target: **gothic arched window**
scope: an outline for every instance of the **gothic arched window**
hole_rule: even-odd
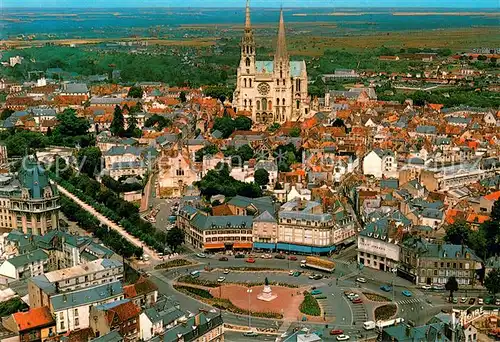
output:
[[[262,99],[262,108],[265,112],[267,109],[267,101],[266,99]]]
[[[249,106],[252,107],[252,99],[249,99]]]
[[[300,102],[298,99],[296,102],[296,108],[299,109],[300,107]]]
[[[280,100],[278,97],[276,100],[276,105],[279,106],[280,104]]]
[[[249,79],[249,86],[251,89],[252,85],[252,79]]]
[[[247,80],[248,79],[244,78],[244,87],[247,87]]]
[[[250,58],[247,57],[245,61],[246,66],[249,67],[251,62],[250,63]]]
[[[257,110],[260,110],[260,102],[258,99],[256,103],[257,103]]]
[[[271,110],[272,110],[272,102],[270,99],[268,102],[268,109]]]
[[[282,101],[282,105],[285,106],[285,102],[286,104],[285,99],[286,98],[283,98]]]
[[[244,103],[244,107],[247,107],[247,101],[245,98]]]

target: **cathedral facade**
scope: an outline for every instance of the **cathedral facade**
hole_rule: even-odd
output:
[[[280,12],[277,45],[273,61],[256,61],[256,47],[250,17],[249,0],[247,0],[245,27],[241,43],[241,58],[237,73],[237,82],[235,91],[233,95],[233,106],[236,112],[241,111],[251,112],[253,122],[259,124],[282,123],[286,121],[300,121],[307,117],[309,113],[308,84],[306,65],[304,61],[290,61],[287,49],[283,11]]]

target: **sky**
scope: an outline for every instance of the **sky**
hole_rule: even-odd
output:
[[[315,7],[350,7],[367,8],[383,7],[438,8],[460,8],[479,9],[483,8],[494,9],[500,9],[500,0],[387,0],[251,0],[252,7]],[[135,7],[243,7],[245,4],[245,0],[186,0],[182,1],[176,0],[88,0],[84,1],[80,0],[0,0],[0,8],[14,7],[49,8],[112,8]]]

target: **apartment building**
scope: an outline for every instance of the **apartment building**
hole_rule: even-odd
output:
[[[409,238],[401,244],[400,260],[398,266],[398,273],[399,275],[412,281],[417,285],[432,284],[445,284],[451,276],[455,276],[460,288],[472,286],[476,283],[477,273],[482,267],[482,261],[468,246],[442,243],[429,243],[419,238]]]
[[[121,261],[106,259],[99,259],[94,261],[69,268],[54,271],[29,279],[28,282],[29,302],[31,307],[49,306],[51,297],[58,294],[82,289],[98,285],[107,284],[114,282],[119,281],[123,278],[123,265]]]
[[[90,325],[97,337],[104,335],[112,331],[118,331],[125,342],[133,342],[139,340],[139,331],[140,333],[139,321],[140,309],[134,303],[127,299],[124,299],[119,301],[111,302],[110,303],[91,307],[90,313],[91,319]]]
[[[36,235],[43,235],[49,231],[58,227],[59,211],[60,208],[58,191],[55,185],[49,183],[49,179],[45,171],[32,156],[23,160],[23,164],[18,176],[10,175],[0,175],[0,228],[13,229],[18,229],[25,233]]]
[[[0,267],[0,283],[5,285],[11,282],[19,280],[26,279],[40,275],[47,271],[48,259],[48,254],[38,248],[37,250],[16,256],[13,257],[3,262]]]

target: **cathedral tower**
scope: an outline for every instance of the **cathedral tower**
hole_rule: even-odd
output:
[[[245,111],[253,112],[253,107],[254,105],[251,94],[255,84],[256,63],[255,58],[256,54],[255,49],[255,42],[253,32],[251,25],[250,8],[249,0],[247,0],[246,5],[244,33],[241,42],[241,56],[239,68],[241,77],[238,78],[238,83],[237,87],[241,89],[240,96],[239,107]]]
[[[287,120],[291,117],[291,100],[289,94],[291,94],[291,87],[292,85],[290,73],[290,64],[286,41],[286,35],[283,15],[283,11],[281,8],[278,30],[277,45],[274,60],[274,74],[276,94],[275,115],[275,122],[283,122]],[[281,94],[285,95],[287,96],[279,96]]]

